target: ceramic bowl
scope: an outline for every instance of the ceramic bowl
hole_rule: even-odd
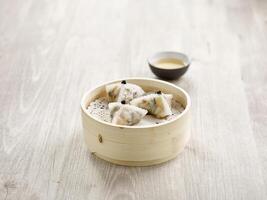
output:
[[[164,52],[159,52],[153,55],[149,58],[148,59],[148,64],[152,72],[157,76],[163,79],[170,80],[177,79],[184,75],[188,69],[191,63],[190,60],[187,55],[183,54],[183,53],[167,51],[162,51]],[[160,68],[160,67],[157,63],[158,61],[162,59],[166,59],[167,58],[176,59],[181,60],[184,64],[184,66],[179,68],[165,69],[167,68]]]

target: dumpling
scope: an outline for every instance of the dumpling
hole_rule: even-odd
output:
[[[121,83],[116,83],[109,85],[106,86],[106,91],[108,99],[111,102],[120,102],[124,100],[127,104],[128,103],[133,99],[137,97],[141,96],[145,93],[142,88],[137,85],[129,83],[126,83],[126,81],[122,81]]]
[[[168,104],[170,107],[170,109],[172,105],[172,101],[173,95],[171,94],[165,94],[163,93],[164,98],[167,100]]]
[[[136,106],[140,108],[145,109],[151,114],[158,118],[163,118],[172,114],[170,103],[172,101],[169,99],[167,100],[165,96],[160,94],[151,94],[144,96],[134,99],[129,103],[132,105]]]
[[[122,107],[122,103],[120,102],[113,102],[108,104],[108,108],[110,112],[111,117],[113,117],[115,112],[116,112]]]
[[[151,114],[158,118],[163,118],[172,114],[171,107],[171,105],[172,95],[166,94],[162,94],[160,91],[155,94],[150,94],[134,99],[129,103],[140,108],[145,109]]]
[[[117,100],[121,89],[121,85],[119,84],[112,84],[110,85],[106,85],[105,89],[106,91],[107,97],[110,102],[113,102]]]
[[[109,103],[109,105],[108,105],[111,115],[113,124],[122,125],[126,125],[130,126],[139,123],[143,117],[147,114],[147,110],[142,109],[132,105],[125,104],[125,103],[125,101],[122,101],[124,104],[117,102]]]
[[[167,94],[160,92],[162,91],[158,91],[156,92],[147,92],[146,95],[155,94],[162,94],[167,101],[171,109],[172,104],[172,100],[173,96],[172,94]]]

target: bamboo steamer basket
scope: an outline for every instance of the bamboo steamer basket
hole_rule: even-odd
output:
[[[190,137],[190,113],[191,101],[189,95],[182,89],[174,85],[164,81],[146,78],[127,78],[105,83],[84,94],[84,95],[81,101],[81,115],[85,141],[90,151],[98,157],[115,164],[130,166],[147,166],[162,163],[176,157],[184,148]],[[164,93],[173,94],[173,98],[177,100],[184,106],[185,110],[178,116],[170,121],[159,124],[138,127],[134,126],[126,126],[116,125],[102,121],[89,114],[86,110],[90,103],[96,99],[105,95],[105,85],[112,84],[123,80],[127,80],[127,82],[136,84],[142,87],[146,91],[156,91],[160,90]]]

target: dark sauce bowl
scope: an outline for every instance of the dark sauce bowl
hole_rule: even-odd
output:
[[[191,63],[190,60],[187,55],[183,54],[183,53],[168,51],[163,51],[155,54],[148,58],[148,63],[152,72],[157,76],[163,79],[170,80],[172,80],[180,78],[188,69]],[[157,67],[157,62],[162,59],[168,59],[168,58],[180,60],[184,63],[184,66],[182,67],[170,69],[162,68],[161,69],[158,65]]]

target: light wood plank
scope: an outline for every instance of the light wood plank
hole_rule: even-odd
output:
[[[243,24],[244,28],[243,31],[247,30],[245,35],[240,29],[239,33],[241,42],[241,47],[240,45],[242,60],[241,59],[242,71],[242,79],[244,82],[245,87],[249,106],[249,110],[251,121],[251,125],[253,129],[255,139],[260,157],[265,185],[267,185],[267,117],[267,72],[267,59],[264,52],[267,52],[267,45],[266,47],[267,39],[266,33],[267,31],[267,1],[255,1],[251,8],[253,12],[253,24]]]

